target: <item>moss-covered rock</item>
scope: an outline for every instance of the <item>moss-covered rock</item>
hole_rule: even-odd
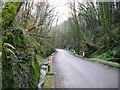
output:
[[[6,36],[3,38],[3,42],[5,43],[9,43],[12,47],[16,48],[14,50],[9,47],[4,48],[3,51],[3,58],[2,56],[3,62],[2,60],[3,65],[3,69],[2,73],[3,77],[3,88],[27,88],[37,88],[37,85],[39,81],[40,77],[40,69],[41,65],[43,62],[44,58],[50,55],[54,50],[49,44],[45,43],[44,42],[44,46],[42,49],[39,45],[39,43],[37,43],[34,39],[34,42],[30,42],[23,33],[23,30],[19,29],[15,29],[14,31],[8,32],[4,34]],[[13,53],[9,52],[6,52],[6,49],[10,49]],[[43,52],[44,53],[39,53],[39,52]],[[3,47],[5,47],[4,45],[3,43]],[[16,31],[17,33],[17,34],[15,33]],[[14,56],[13,54],[14,52]],[[21,33],[18,33],[19,32]]]

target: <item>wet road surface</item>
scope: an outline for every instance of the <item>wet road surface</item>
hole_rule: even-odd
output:
[[[54,55],[53,66],[54,77],[53,80],[53,86],[56,88],[118,88],[118,70],[114,68],[101,64],[97,62],[93,62],[91,61],[85,60],[81,58],[76,57],[69,52],[65,50],[59,49],[58,48],[58,52]]]

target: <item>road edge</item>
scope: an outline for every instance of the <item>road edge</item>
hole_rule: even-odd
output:
[[[120,68],[120,64],[118,63],[113,62],[100,59],[94,58],[89,58],[83,57],[82,55],[78,55],[75,53],[70,51],[70,50],[66,50],[69,52],[73,55],[79,58],[83,58],[82,59],[94,62],[98,62],[98,63],[106,65],[114,68],[119,69]]]

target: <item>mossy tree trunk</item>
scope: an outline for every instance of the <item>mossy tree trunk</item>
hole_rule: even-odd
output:
[[[13,64],[13,60],[15,60],[11,57],[13,57],[12,55],[5,51],[8,49],[4,48],[4,43],[8,43],[10,42],[10,44],[14,41],[10,41],[11,40],[9,39],[14,40],[9,37],[8,39],[8,41],[4,40],[4,39],[3,37],[3,42],[2,47],[3,45],[2,56],[2,88],[13,88],[17,87],[14,80],[14,74],[13,69],[12,71],[14,65]],[[24,2],[6,2],[4,8],[2,10],[2,29],[4,32],[6,28],[7,29],[11,24],[18,12],[20,8],[23,3]],[[8,36],[5,35],[9,34],[5,32],[4,35],[4,37],[8,37]],[[8,55],[8,53],[10,57],[8,58],[7,59]]]
[[[106,41],[105,39],[106,43],[106,46],[108,50],[109,48],[110,44],[109,46],[110,42],[109,44],[110,38],[110,28],[108,24],[107,17],[106,13],[107,15],[106,10],[105,6],[106,7],[107,6],[105,2],[101,2],[101,8],[102,18],[102,22],[104,27],[105,33],[105,37]],[[108,10],[108,9],[107,8],[107,10]]]
[[[23,3],[24,2],[7,2],[2,10],[2,28],[3,30],[10,26],[11,23],[14,19],[18,12],[20,8]]]

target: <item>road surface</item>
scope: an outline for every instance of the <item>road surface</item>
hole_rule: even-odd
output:
[[[118,70],[114,68],[101,64],[97,62],[93,62],[91,61],[85,60],[81,58],[76,57],[69,52],[65,50],[59,49],[58,48],[58,52],[54,55],[53,66],[54,75],[53,82],[55,88],[118,88]]]

